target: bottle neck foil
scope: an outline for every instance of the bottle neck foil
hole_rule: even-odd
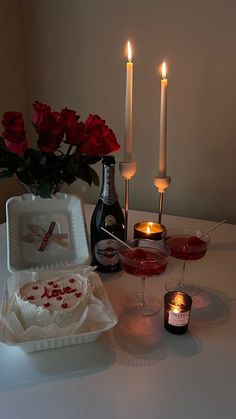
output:
[[[115,186],[115,166],[114,164],[112,165],[103,165],[103,183],[102,190],[100,196],[100,198],[105,204],[110,206],[114,204],[118,199],[118,197]]]

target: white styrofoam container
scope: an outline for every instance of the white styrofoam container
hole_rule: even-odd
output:
[[[21,196],[10,197],[6,204],[7,236],[7,260],[8,268],[11,272],[20,270],[39,269],[47,270],[60,268],[64,266],[71,266],[85,264],[89,263],[90,256],[85,219],[84,214],[83,203],[79,197],[62,193],[57,193],[51,198],[46,199],[30,194],[25,194]],[[51,223],[54,223],[54,228],[49,240],[43,251],[39,250],[46,235],[49,230]],[[61,242],[58,242],[58,237],[60,237]]]
[[[72,335],[28,341],[21,341],[8,330],[1,320],[0,323],[0,341],[8,345],[15,346],[20,348],[27,352],[32,352],[64,347],[77,344],[92,342],[96,340],[102,333],[109,330],[115,326],[117,322],[117,317],[113,310],[113,309],[101,280],[98,274],[92,271],[89,275],[93,282],[94,287],[93,294],[103,302],[105,309],[108,314],[110,319],[104,327],[95,329]],[[2,303],[1,311],[0,315],[3,316],[6,314],[9,301],[7,290],[7,286],[5,286]]]

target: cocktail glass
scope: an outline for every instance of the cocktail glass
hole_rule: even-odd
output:
[[[172,257],[182,260],[182,271],[179,279],[172,279],[166,282],[166,289],[169,291],[176,290],[183,291],[192,296],[198,292],[199,290],[196,285],[185,281],[185,277],[186,261],[192,261],[200,259],[206,254],[210,241],[210,237],[197,229],[179,228],[174,228],[172,229],[167,229],[164,238],[164,243],[169,247]]]
[[[129,310],[132,315],[149,316],[157,313],[160,307],[160,302],[158,298],[154,296],[150,296],[146,295],[145,290],[146,278],[160,275],[165,271],[170,251],[168,247],[163,242],[145,239],[137,239],[127,242],[131,249],[123,245],[119,249],[120,260],[122,269],[127,273],[132,275],[141,279],[139,291],[135,294],[128,297],[125,304],[127,310]]]

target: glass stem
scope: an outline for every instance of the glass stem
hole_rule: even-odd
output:
[[[139,309],[143,309],[143,308],[145,304],[145,287],[146,279],[144,275],[142,278],[141,276],[140,292],[138,294],[138,306],[141,308]]]
[[[183,260],[182,271],[182,275],[180,280],[180,284],[179,284],[181,287],[184,286],[185,282],[185,274],[186,264],[186,260]]]

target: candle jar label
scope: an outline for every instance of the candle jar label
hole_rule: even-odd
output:
[[[168,319],[168,323],[173,326],[177,326],[180,327],[188,325],[190,313],[189,311],[183,312],[178,313],[170,311],[169,314]]]

